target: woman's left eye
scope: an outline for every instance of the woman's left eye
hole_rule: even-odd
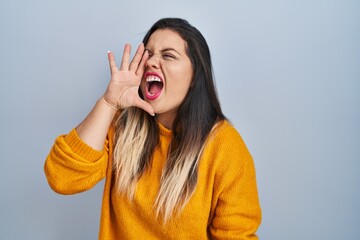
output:
[[[173,55],[169,54],[164,54],[163,57],[166,58],[170,58],[174,59],[175,57]]]

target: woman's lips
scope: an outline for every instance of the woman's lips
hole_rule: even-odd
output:
[[[163,87],[163,81],[159,75],[160,74],[158,74],[154,72],[147,72],[144,74],[145,84],[145,93],[146,99],[150,100],[154,100],[158,98],[161,94]]]

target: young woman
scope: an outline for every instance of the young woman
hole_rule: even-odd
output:
[[[103,197],[99,239],[257,239],[256,231],[261,221],[261,210],[259,204],[253,160],[239,134],[227,120],[221,110],[214,85],[210,53],[207,43],[199,31],[185,20],[174,18],[165,18],[156,22],[145,36],[132,60],[130,62],[130,45],[125,45],[123,56],[120,68],[116,65],[113,53],[108,53],[111,75],[111,79],[106,91],[83,122],[67,134],[58,137],[45,162],[45,172],[49,183],[53,190],[62,194],[73,194],[88,190],[105,177],[106,179]]]

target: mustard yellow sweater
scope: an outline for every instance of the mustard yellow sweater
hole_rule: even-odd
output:
[[[165,163],[168,149],[172,136],[171,131],[160,125],[160,145],[156,148],[151,166],[138,181],[134,198],[132,202],[125,197],[113,190],[114,182],[112,171],[112,156],[114,128],[109,129],[108,139],[103,151],[97,151],[86,145],[78,136],[74,128],[68,135],[58,136],[45,162],[45,171],[49,184],[54,191],[63,194],[73,194],[88,190],[105,177],[106,179],[103,196],[99,235],[99,239],[132,239],[136,240],[169,239],[189,239],[193,240],[208,239],[232,239],[251,240],[258,239],[255,233],[261,221],[261,211],[258,198],[254,165],[252,158],[240,135],[228,122],[224,121],[218,128],[213,137],[207,144],[199,164],[198,181],[196,189],[193,195],[183,211],[179,216],[172,219],[165,225],[154,215],[153,204],[159,189],[159,181],[163,167]]]

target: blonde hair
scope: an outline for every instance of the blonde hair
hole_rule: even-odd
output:
[[[152,120],[144,111],[137,108],[128,108],[121,113],[116,123],[117,127],[115,137],[114,158],[113,163],[116,182],[116,189],[121,193],[126,195],[131,200],[133,199],[136,186],[138,180],[146,169],[150,164],[152,154],[158,144],[159,129],[156,120]],[[160,189],[154,204],[155,213],[158,218],[160,215],[165,223],[173,216],[174,212],[180,213],[191,197],[195,189],[197,182],[197,175],[198,165],[205,143],[197,138],[198,142],[190,141],[181,146],[176,146],[175,141],[172,141],[169,148],[169,153],[160,181]]]

